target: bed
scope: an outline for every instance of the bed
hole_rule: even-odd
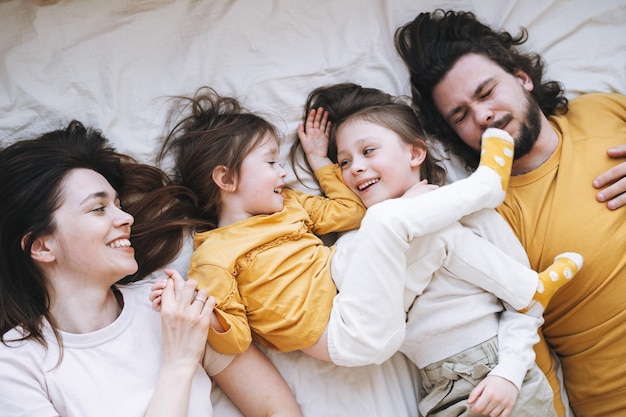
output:
[[[199,86],[208,85],[224,95],[235,95],[245,106],[268,117],[285,136],[284,155],[302,116],[302,108],[309,92],[318,86],[340,82],[353,82],[399,95],[409,93],[408,75],[393,46],[394,30],[420,13],[438,7],[471,10],[486,22],[516,32],[521,25],[531,33],[526,47],[542,54],[548,63],[547,76],[565,83],[570,98],[585,92],[596,91],[626,93],[626,0],[547,0],[320,0],[315,2],[300,0],[60,0],[0,0],[0,146],[66,125],[72,118],[102,130],[119,150],[147,163],[153,161],[169,106],[168,96],[193,94]],[[400,353],[378,367],[342,368],[307,357],[299,352],[286,353],[266,352],[292,388],[306,416],[417,416],[417,376],[414,368]],[[218,416],[232,417],[241,415],[217,387],[212,394]],[[176,263],[184,271],[189,252],[185,250]],[[458,175],[451,164],[451,176]],[[299,186],[291,174],[292,185]]]

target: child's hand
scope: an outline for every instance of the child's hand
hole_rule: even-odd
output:
[[[152,303],[152,307],[155,311],[160,312],[161,310],[161,297],[166,286],[167,280],[166,278],[161,278],[153,284],[149,298]]]
[[[330,129],[331,122],[327,120],[329,114],[321,107],[316,110],[312,109],[309,113],[305,125],[299,124],[297,132],[305,154],[312,169],[316,170],[332,163],[328,157],[329,138],[328,133]]]
[[[471,405],[470,412],[491,416],[489,417],[506,417],[510,416],[516,402],[518,394],[518,389],[513,383],[501,377],[489,375],[483,380],[471,391],[467,402]]]
[[[439,185],[429,184],[427,180],[423,180],[413,186],[408,190],[404,193],[402,197],[414,197],[428,192],[438,188]]]

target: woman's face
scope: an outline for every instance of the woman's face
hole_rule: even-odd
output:
[[[102,175],[90,169],[74,169],[68,173],[61,184],[61,199],[62,203],[53,216],[55,231],[52,235],[46,238],[46,243],[54,256],[53,267],[60,272],[74,277],[85,283],[93,280],[111,285],[127,275],[134,273],[138,266],[129,240],[134,217],[121,210],[117,193]]]

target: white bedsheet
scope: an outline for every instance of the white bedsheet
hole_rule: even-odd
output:
[[[515,32],[523,25],[531,32],[527,47],[542,54],[548,63],[548,77],[565,82],[570,98],[588,91],[626,92],[626,0],[447,0],[273,0],[91,0],[40,1],[0,0],[0,146],[53,129],[64,127],[72,118],[102,130],[118,149],[144,161],[152,161],[168,107],[167,95],[190,95],[201,85],[210,85],[225,95],[235,95],[251,110],[264,113],[285,134],[288,144],[302,115],[302,107],[309,92],[318,86],[340,82],[354,82],[396,94],[409,94],[408,75],[393,46],[394,30],[420,13],[437,7],[471,10],[488,23]],[[298,353],[285,354],[268,352],[294,390],[306,416],[416,416],[415,371],[400,354],[381,366],[345,369],[317,361]],[[217,416],[237,416],[218,389],[214,393]]]

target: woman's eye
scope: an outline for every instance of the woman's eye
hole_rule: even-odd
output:
[[[105,210],[105,206],[99,206],[95,208],[91,211],[98,212],[104,212]]]

